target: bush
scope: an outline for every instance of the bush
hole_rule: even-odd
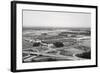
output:
[[[53,43],[55,47],[63,47],[65,45],[61,42],[57,42]]]
[[[36,47],[41,45],[41,43],[37,42],[38,43],[33,43],[33,47]]]
[[[84,53],[75,55],[82,58],[91,59],[91,52],[86,52]]]

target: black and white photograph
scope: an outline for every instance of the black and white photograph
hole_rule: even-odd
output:
[[[97,6],[81,5],[53,3],[32,2],[30,2],[12,1],[11,6],[12,7],[11,10],[11,68],[12,72],[32,71],[45,70],[63,69],[78,68],[93,67],[97,67]]]
[[[91,59],[91,15],[92,14],[83,12],[84,13],[76,12],[72,12],[50,11],[45,11],[37,10],[39,11],[31,10],[23,10],[23,16],[22,39],[22,45],[23,63],[33,62],[37,62],[54,61],[69,61],[82,60]]]

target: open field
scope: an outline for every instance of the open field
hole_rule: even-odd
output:
[[[23,56],[23,61],[24,63],[31,62],[36,62],[53,61],[63,61],[67,60],[65,61],[76,60],[82,60],[91,59],[91,35],[90,28],[75,28],[77,29],[73,28],[23,28],[23,33],[22,38],[23,36],[22,42],[23,46],[22,44],[23,50],[22,48],[23,52],[22,50]],[[87,55],[88,57],[88,58],[86,57]]]

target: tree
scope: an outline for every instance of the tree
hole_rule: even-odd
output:
[[[63,47],[65,45],[61,42],[55,42],[54,44],[53,42],[54,46],[59,47]]]

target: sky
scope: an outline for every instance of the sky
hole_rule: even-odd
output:
[[[72,28],[77,27],[84,27],[82,28],[86,27],[89,28],[87,27],[91,27],[91,14],[89,13],[83,13],[69,12],[60,12],[46,11],[38,11],[32,10],[34,11],[30,10],[23,10],[23,27],[60,27],[62,28],[65,27],[63,28],[68,27],[74,27]]]

